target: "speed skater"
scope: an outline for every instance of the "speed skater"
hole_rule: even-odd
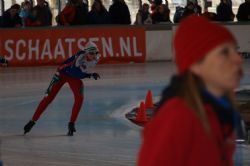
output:
[[[100,77],[98,73],[91,73],[87,72],[87,68],[93,67],[97,64],[100,58],[99,50],[94,42],[89,42],[85,45],[85,49],[78,52],[74,55],[69,58],[65,61],[58,67],[56,72],[53,76],[51,81],[45,93],[45,97],[41,101],[36,110],[32,118],[24,127],[24,135],[30,131],[47,107],[53,100],[61,88],[67,82],[74,95],[74,102],[70,119],[68,125],[68,131],[67,136],[73,136],[74,131],[76,133],[75,124],[83,102],[84,98],[83,91],[84,87],[83,83],[81,79],[89,78],[93,78],[96,80]]]

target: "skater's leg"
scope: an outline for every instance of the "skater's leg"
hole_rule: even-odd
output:
[[[35,124],[35,122],[31,120],[24,126],[24,134],[28,133]]]
[[[75,122],[77,118],[81,108],[83,101],[83,84],[81,80],[79,79],[70,79],[66,82],[68,82],[70,87],[73,92],[74,96],[74,106],[73,104],[72,112],[69,124],[68,125],[68,130],[69,128],[68,134],[69,136],[73,136],[73,133],[76,132],[75,126]]]
[[[71,122],[69,122],[68,125],[68,131],[67,135],[69,136],[73,136],[73,133],[76,132],[75,125],[75,123]]]
[[[41,115],[47,107],[53,100],[57,94],[58,92],[64,84],[65,83],[65,79],[64,81],[63,77],[59,77],[61,78],[55,81],[54,79],[56,78],[54,78],[55,76],[52,79],[52,80],[46,92],[46,95],[42,100],[38,106],[32,118],[32,121],[37,121],[40,117]]]
[[[74,104],[72,110],[71,119],[70,117],[70,122],[73,122],[73,124],[76,120],[80,111],[83,101],[84,98],[83,93],[83,89],[84,87],[82,81],[79,79],[72,79],[68,81],[70,87],[73,92],[74,96]]]
[[[55,74],[52,79],[48,88],[46,92],[46,95],[42,100],[38,106],[32,118],[24,127],[24,134],[28,133],[35,124],[35,122],[36,122],[47,107],[53,100],[58,92],[65,82],[64,78],[61,75],[60,79],[59,76]]]

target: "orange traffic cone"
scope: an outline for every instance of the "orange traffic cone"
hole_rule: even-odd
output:
[[[146,109],[154,108],[152,96],[152,91],[150,90],[148,90],[145,102],[145,105]]]
[[[135,121],[140,122],[146,122],[147,121],[147,117],[145,109],[145,105],[143,101],[142,103],[141,101],[140,106],[138,109]]]

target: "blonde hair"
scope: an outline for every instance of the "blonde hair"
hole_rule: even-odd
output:
[[[200,120],[205,130],[209,135],[211,131],[211,130],[208,118],[206,111],[204,107],[204,102],[203,104],[201,93],[200,91],[203,85],[204,85],[201,79],[190,71],[187,71],[183,76],[182,75],[183,79],[182,85],[180,90],[180,94],[185,100],[188,106],[190,106],[194,112]],[[235,108],[236,105],[234,93],[232,92],[228,92],[226,95],[226,96],[229,100],[234,108]]]

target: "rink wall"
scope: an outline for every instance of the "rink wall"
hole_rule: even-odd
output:
[[[117,63],[131,63],[129,62],[141,63],[153,61],[162,61],[173,60],[172,45],[172,39],[174,35],[177,24],[173,24],[169,25],[165,24],[159,25],[137,26],[109,26],[67,27],[34,28],[26,28],[0,29],[0,56],[3,56],[10,61],[10,66],[29,66],[52,65],[59,64],[78,50],[83,48],[87,41],[92,41],[96,43],[100,49],[101,57],[100,63],[104,64]],[[250,24],[238,24],[233,23],[224,25],[229,28],[235,36],[239,44],[239,51],[242,52],[245,57],[250,57]]]
[[[141,63],[145,62],[146,53],[145,38],[145,29],[142,27],[132,27],[127,26],[111,27],[66,27],[34,28],[4,29],[0,29],[0,55],[4,56],[9,61],[11,66],[27,66],[50,65],[54,65],[60,63],[80,50],[84,49],[85,44],[89,41],[91,41],[97,44],[101,54],[101,59],[100,63],[127,63],[132,62]]]
[[[158,25],[150,26],[146,27],[146,61],[164,61],[173,60],[172,39],[174,35],[175,31],[178,26],[178,24],[175,24],[171,25]],[[247,59],[250,58],[250,23],[226,23],[228,24],[224,24],[234,35],[238,43],[238,52],[242,54],[243,58]],[[194,37],[195,39],[195,34]]]

